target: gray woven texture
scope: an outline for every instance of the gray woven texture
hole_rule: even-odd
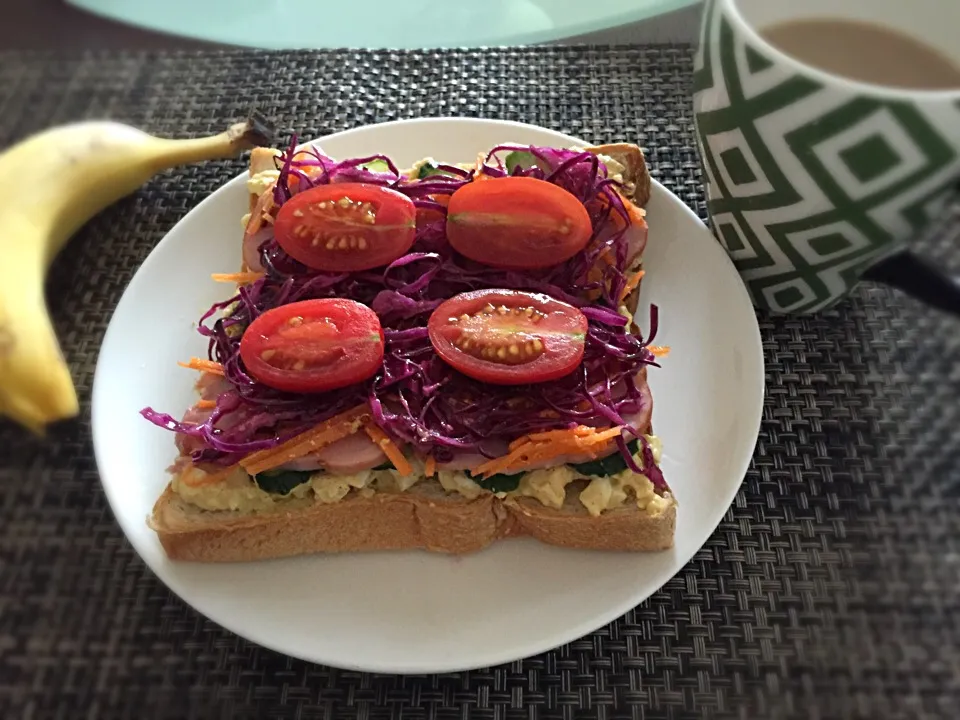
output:
[[[99,485],[90,440],[89,395],[99,344],[120,295],[140,262],[183,214],[243,166],[240,161],[207,164],[158,178],[87,224],[55,264],[47,287],[53,315],[83,401],[82,419],[54,428],[45,443],[0,422],[0,717],[9,718],[484,718],[956,718],[960,709],[960,324],[884,289],[864,289],[838,310],[813,318],[760,319],[768,372],[764,418],[755,459],[734,505],[702,551],[661,591],[619,621],[585,639],[510,666],[454,675],[404,678],[342,672],[289,659],[236,638],[184,605],[151,575],[120,534]],[[163,134],[203,134],[219,129],[257,104],[287,132],[315,136],[363,124],[416,116],[475,115],[531,122],[596,141],[631,140],[646,147],[653,174],[703,216],[704,206],[689,105],[690,49],[665,47],[644,49],[558,48],[413,53],[332,53],[53,57],[0,54],[0,147],[39,127],[83,117],[115,117]],[[940,233],[924,249],[947,263],[960,263],[960,236]]]

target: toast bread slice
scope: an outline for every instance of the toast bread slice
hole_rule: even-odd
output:
[[[608,156],[624,166],[623,178],[626,196],[639,207],[644,208],[649,201],[651,193],[651,180],[643,152],[637,145],[625,143],[615,143],[588,147],[584,149],[592,154]]]
[[[569,548],[632,551],[654,551],[673,547],[677,503],[670,496],[668,505],[654,516],[630,503],[593,517],[581,506],[572,485],[562,510],[549,509],[533,498],[499,498],[489,493],[472,500],[445,491],[435,480],[424,480],[402,493],[388,492],[363,493],[353,492],[339,502],[327,504],[308,499],[284,501],[270,511],[251,513],[203,510],[182,500],[169,486],[155,505],[149,521],[170,559],[206,562],[247,561],[314,553],[420,549],[457,555],[477,551],[502,538],[529,536],[546,543]]]

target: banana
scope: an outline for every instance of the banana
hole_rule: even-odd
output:
[[[78,415],[79,409],[76,391],[53,329],[44,298],[44,280],[51,261],[68,240],[87,220],[109,205],[134,191],[161,170],[185,164],[234,156],[253,146],[269,144],[270,130],[258,116],[214,136],[192,139],[162,139],[114,121],[89,121],[56,127],[27,138],[0,154],[0,268],[4,269],[0,282],[0,413],[40,434],[48,423]]]

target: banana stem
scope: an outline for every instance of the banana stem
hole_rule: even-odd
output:
[[[273,129],[261,115],[254,113],[247,121],[233,125],[225,131],[213,136],[190,139],[156,139],[155,167],[157,171],[171,167],[208,160],[233,157],[243,151],[257,146],[271,144]]]

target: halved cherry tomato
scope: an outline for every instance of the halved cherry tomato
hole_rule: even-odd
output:
[[[475,379],[494,384],[507,385],[544,382],[568,375],[578,367],[583,357],[585,338],[588,324],[585,316],[576,308],[546,295],[508,290],[479,290],[458,295],[442,303],[430,316],[428,328],[431,343],[439,356],[457,370]]]
[[[253,321],[243,334],[240,345],[240,354],[247,371],[259,382],[279,390],[308,393],[330,390],[360,382],[372,376],[382,364],[384,349],[384,336],[378,317],[371,309],[352,300],[335,298],[300,301],[269,310]]]
[[[293,258],[314,269],[336,272],[358,271],[386,265],[405,254],[414,243],[416,209],[412,200],[398,192],[381,186],[359,183],[341,183],[314,187],[294,196],[280,208],[273,226],[277,242]]]
[[[453,248],[468,258],[490,266],[513,269],[530,269],[548,267],[564,262],[585,247],[592,233],[591,221],[586,209],[575,196],[558,186],[545,181],[527,177],[505,177],[464,185],[452,195],[448,208],[447,223],[447,236]]]

